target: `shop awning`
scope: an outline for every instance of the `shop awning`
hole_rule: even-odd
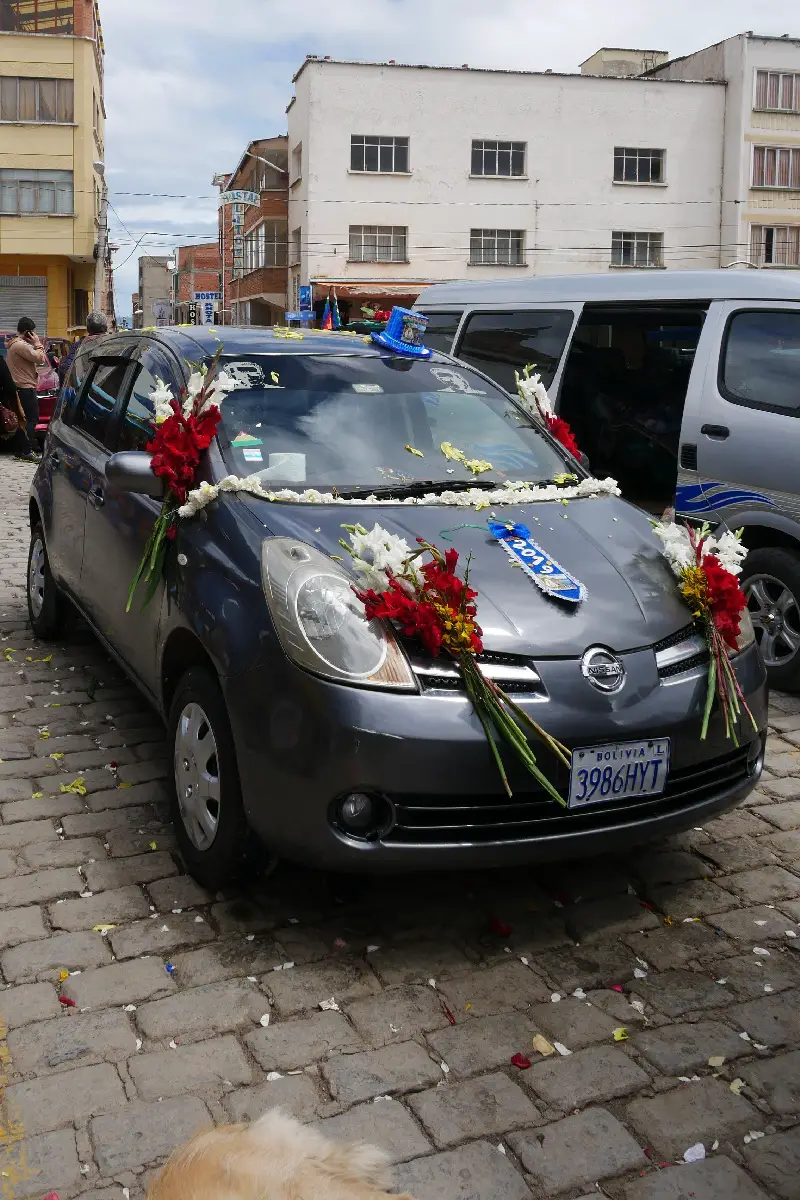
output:
[[[329,291],[335,291],[339,300],[361,300],[371,298],[416,298],[424,289],[431,285],[430,281],[422,282],[377,281],[340,282],[334,281],[313,281],[316,300],[326,299]]]

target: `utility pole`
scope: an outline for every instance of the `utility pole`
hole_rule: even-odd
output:
[[[96,311],[105,312],[106,302],[106,262],[108,235],[108,188],[105,176],[105,164],[101,161],[94,161],[93,166],[95,171],[100,177],[102,182],[100,209],[98,223],[98,239],[95,269],[94,301]]]

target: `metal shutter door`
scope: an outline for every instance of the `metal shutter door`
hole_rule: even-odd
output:
[[[0,276],[0,331],[16,331],[18,320],[23,316],[30,316],[35,323],[39,334],[44,335],[47,328],[47,277],[38,277]]]

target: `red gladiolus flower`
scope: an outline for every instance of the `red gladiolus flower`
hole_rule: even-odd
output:
[[[512,1065],[522,1070],[528,1069],[532,1066],[530,1059],[521,1053],[516,1053],[510,1060]]]
[[[550,431],[553,435],[564,447],[567,451],[577,458],[580,458],[580,451],[570,426],[564,419],[555,415],[546,417]]]
[[[702,567],[706,575],[708,587],[708,599],[714,624],[724,640],[731,649],[736,649],[740,630],[741,614],[747,602],[735,576],[723,567],[715,555],[705,555],[702,559]]]

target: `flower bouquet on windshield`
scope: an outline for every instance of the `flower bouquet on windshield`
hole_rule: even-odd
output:
[[[539,375],[533,369],[531,365],[527,365],[521,375],[515,371],[515,376],[519,398],[527,413],[536,421],[546,426],[552,434],[573,457],[580,459],[580,451],[570,425],[562,418],[555,414],[548,392]]]
[[[549,734],[491,680],[484,675],[476,658],[483,651],[482,632],[477,622],[477,593],[469,584],[469,558],[462,578],[457,572],[459,554],[454,548],[443,553],[435,546],[418,538],[418,549],[376,524],[370,532],[360,525],[343,525],[350,538],[340,542],[351,556],[353,566],[363,584],[352,589],[364,605],[366,620],[378,619],[390,622],[407,636],[418,638],[432,658],[446,653],[459,667],[466,691],[483,728],[506,793],[511,797],[512,793],[498,743],[503,743],[526,769],[560,805],[566,803],[539,766],[528,739],[529,734],[541,740],[563,764],[570,766],[570,751]]]
[[[204,366],[190,375],[182,401],[174,397],[170,388],[157,378],[157,387],[149,394],[154,406],[154,436],[145,448],[152,455],[151,470],[165,482],[165,495],[160,512],[146,545],[143,556],[129,590],[126,611],[130,611],[136,589],[142,580],[146,586],[142,607],[146,607],[152,598],[160,580],[169,542],[175,537],[178,508],[186,502],[188,493],[193,486],[201,454],[210,444],[215,434],[220,417],[220,405],[223,394],[236,385],[224,372],[218,372],[219,350],[208,367]]]
[[[655,532],[663,544],[665,556],[678,579],[681,593],[705,635],[710,657],[707,691],[701,733],[702,741],[706,738],[715,695],[722,711],[727,736],[738,746],[736,726],[743,712],[757,729],[756,723],[747,705],[730,661],[730,654],[740,648],[742,615],[748,603],[737,581],[747,549],[741,544],[741,533],[727,532],[717,539],[712,535],[708,523],[698,529],[672,522],[653,522]]]

